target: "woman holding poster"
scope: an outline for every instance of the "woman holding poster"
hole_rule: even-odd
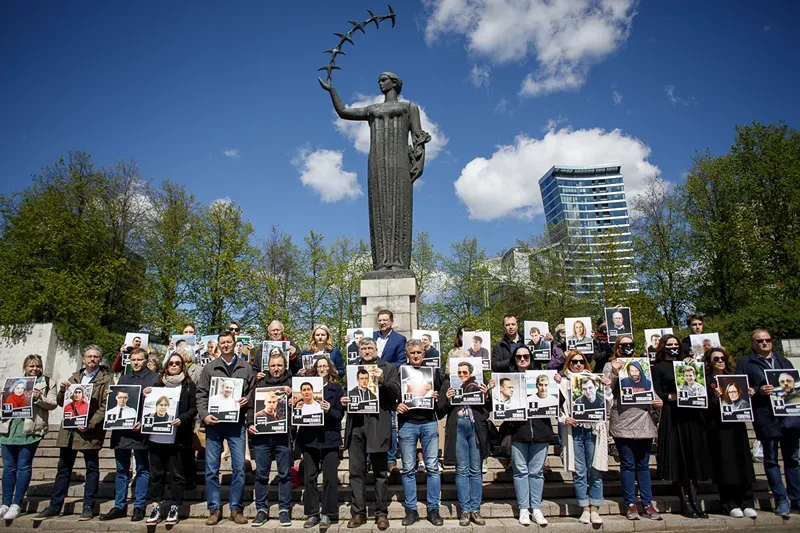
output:
[[[745,422],[722,422],[720,403],[723,392],[716,384],[716,376],[734,374],[734,361],[725,348],[719,347],[710,349],[705,358],[705,364],[708,387],[709,406],[706,412],[706,430],[713,467],[713,481],[717,485],[722,511],[732,517],[737,518],[746,517],[755,519],[758,515],[754,508],[752,485],[755,481],[755,475],[747,427]],[[749,389],[751,396],[756,391]]]
[[[614,438],[620,456],[620,478],[627,519],[636,521],[640,517],[636,502],[636,485],[638,484],[643,515],[652,520],[660,520],[661,516],[652,501],[651,477],[649,463],[653,441],[657,435],[657,428],[651,410],[661,408],[664,402],[657,397],[649,403],[626,405],[620,403],[620,373],[625,365],[625,359],[634,354],[634,341],[630,335],[617,336],[611,360],[604,366],[603,373],[610,381],[610,387],[614,392],[614,399],[610,414],[609,432]],[[652,389],[641,365],[635,366],[640,375],[632,371],[633,362],[628,364],[629,388],[639,387],[646,388],[643,382],[647,381],[646,390]]]
[[[608,471],[608,422],[604,419],[597,422],[579,422],[573,417],[571,402],[567,400],[573,393],[571,386],[572,377],[579,374],[586,376],[585,383],[589,392],[602,401],[607,410],[612,398],[609,386],[611,382],[606,376],[601,379],[605,390],[602,395],[595,388],[587,367],[588,358],[580,350],[571,350],[567,352],[563,372],[564,378],[560,380],[560,391],[563,398],[561,413],[559,417],[562,447],[567,468],[572,472],[577,501],[579,506],[583,507],[583,512],[579,520],[581,523],[598,525],[604,523],[599,513],[599,507],[603,502],[603,484],[601,472]]]
[[[663,402],[658,432],[657,474],[662,479],[672,481],[681,501],[681,513],[688,518],[707,518],[708,514],[697,504],[697,483],[711,478],[714,473],[707,459],[710,455],[707,443],[705,409],[678,407],[678,393],[673,362],[684,360],[691,363],[693,358],[687,358],[683,352],[680,341],[674,335],[668,334],[661,337],[656,352],[655,363],[652,368],[654,387],[656,393]]]
[[[330,527],[333,519],[337,519],[339,510],[337,496],[339,455],[339,448],[342,444],[341,422],[344,415],[344,409],[341,402],[344,392],[339,383],[339,376],[334,364],[328,356],[322,356],[315,361],[314,374],[323,380],[323,399],[320,403],[325,413],[324,426],[299,426],[295,442],[303,455],[305,489],[303,494],[304,514],[308,517],[303,527],[309,528],[318,524],[322,533]],[[321,504],[317,480],[321,469],[323,476],[323,482]]]
[[[541,527],[548,523],[542,511],[542,499],[544,484],[544,467],[549,446],[554,436],[550,419],[542,418],[532,418],[525,421],[504,421],[499,429],[502,436],[510,436],[512,441],[511,458],[514,486],[520,511],[519,522],[523,525],[531,525],[531,517]],[[531,368],[532,358],[532,349],[525,345],[517,347],[513,353],[510,371],[523,373]]]
[[[155,386],[175,389],[175,395],[180,396],[175,414],[168,423],[176,429],[170,434],[152,434],[148,436],[150,468],[150,484],[151,498],[153,503],[151,512],[146,522],[149,525],[156,525],[162,518],[163,509],[167,509],[166,502],[163,498],[167,481],[170,485],[170,497],[166,520],[166,524],[173,525],[178,523],[178,509],[182,502],[185,490],[185,477],[183,456],[184,450],[191,449],[193,445],[195,419],[197,415],[196,400],[197,388],[188,375],[183,357],[178,353],[174,353],[169,356],[166,365]],[[158,399],[155,417],[167,420],[169,416],[166,412],[169,406],[169,399],[165,396]],[[142,392],[146,397],[153,390],[149,388]]]
[[[36,378],[32,396],[33,414],[32,418],[21,418],[5,419],[0,422],[0,445],[2,445],[3,470],[2,481],[3,491],[0,509],[0,519],[13,520],[19,516],[24,497],[30,483],[32,472],[32,463],[37,447],[48,430],[49,412],[57,408],[57,388],[50,378],[42,374],[43,367],[41,357],[34,354],[26,357],[22,366],[24,376]]]

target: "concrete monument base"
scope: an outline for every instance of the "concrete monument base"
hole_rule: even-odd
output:
[[[393,312],[394,318],[394,330],[410,339],[412,330],[418,328],[417,294],[416,278],[412,277],[371,279],[367,276],[361,281],[360,292],[362,303],[362,327],[368,327],[377,330],[377,313],[384,308]]]

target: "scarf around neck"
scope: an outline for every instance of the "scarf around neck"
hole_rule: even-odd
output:
[[[164,386],[169,387],[175,387],[181,384],[185,377],[185,373],[181,373],[173,376],[171,375],[164,375],[162,379]]]

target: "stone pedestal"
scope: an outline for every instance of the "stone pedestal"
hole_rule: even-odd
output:
[[[417,301],[417,286],[415,278],[411,277],[374,279],[361,279],[360,293],[362,301],[362,327],[368,327],[377,330],[377,313],[384,308],[393,312],[394,318],[394,330],[411,339],[411,331],[418,328]]]

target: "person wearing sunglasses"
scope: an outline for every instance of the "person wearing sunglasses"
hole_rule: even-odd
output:
[[[727,350],[723,346],[709,350],[705,362],[705,369],[707,378],[709,403],[706,415],[706,427],[713,470],[713,481],[717,485],[722,511],[734,518],[748,517],[754,519],[758,517],[754,507],[752,484],[756,481],[747,426],[745,422],[730,422],[722,423],[721,413],[719,404],[723,396],[723,391],[716,383],[716,376],[734,374],[734,363]],[[751,387],[748,392],[751,396],[756,393]]]
[[[750,385],[756,392],[752,399],[752,406],[754,417],[753,425],[757,439],[761,442],[764,452],[764,469],[776,503],[776,514],[787,519],[792,511],[800,511],[800,464],[798,460],[798,436],[800,432],[800,417],[775,417],[772,410],[770,396],[774,391],[774,386],[767,383],[764,370],[792,369],[793,365],[784,357],[775,351],[772,335],[765,329],[759,328],[751,333],[751,353],[739,360],[736,366],[735,374],[746,374]],[[786,487],[783,482],[778,461],[778,451],[779,447],[783,458]]]
[[[657,347],[655,361],[651,369],[655,393],[663,402],[658,430],[657,473],[660,479],[671,481],[681,501],[681,513],[688,518],[708,518],[708,514],[697,504],[697,483],[712,478],[713,470],[708,460],[709,454],[705,426],[705,410],[701,409],[679,407],[677,402],[678,394],[675,378],[674,361],[694,362],[692,358],[685,356],[678,338],[670,333],[662,336]]]
[[[608,470],[608,421],[590,422],[578,421],[572,417],[572,405],[566,399],[572,394],[571,379],[572,374],[586,374],[587,378],[580,384],[587,404],[596,403],[598,399],[604,402],[607,412],[610,407],[612,397],[608,385],[612,382],[607,378],[602,376],[601,381],[606,386],[604,392],[596,391],[595,382],[589,379],[588,358],[580,350],[571,350],[567,353],[563,372],[564,378],[559,380],[562,401],[559,419],[562,445],[566,466],[573,474],[573,481],[578,505],[582,507],[583,511],[579,519],[581,523],[598,525],[604,523],[598,509],[603,504],[603,489],[602,472]]]
[[[639,361],[632,361],[627,366],[628,377],[622,379],[620,384],[619,374],[623,367],[625,358],[635,357],[634,339],[629,335],[623,335],[616,338],[611,359],[604,367],[603,374],[610,380],[614,398],[610,414],[609,432],[614,438],[620,457],[620,478],[627,519],[638,520],[640,516],[636,501],[636,488],[638,484],[641,505],[644,516],[652,520],[661,520],[660,514],[653,504],[649,462],[652,445],[657,433],[657,428],[651,412],[651,407],[658,409],[664,404],[657,396],[650,404],[634,405],[620,405],[620,388],[627,388],[634,392],[652,391],[652,385]]]

